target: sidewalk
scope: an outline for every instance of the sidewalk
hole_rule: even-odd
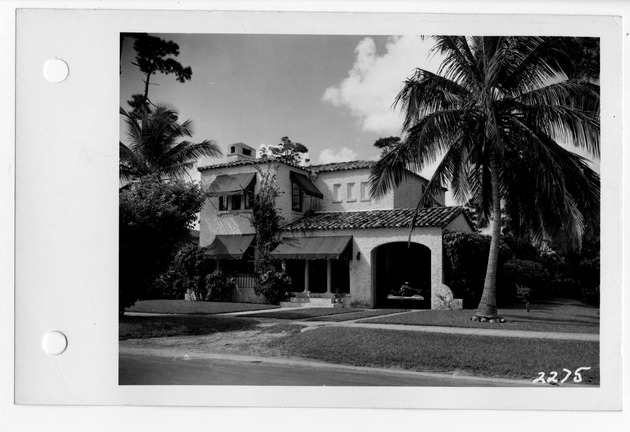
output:
[[[508,330],[495,328],[476,328],[433,326],[406,325],[398,324],[360,323],[360,321],[366,318],[360,318],[356,320],[352,320],[335,322],[329,321],[316,321],[300,320],[290,321],[290,323],[305,326],[304,331],[326,326],[334,326],[390,330],[399,331],[409,331],[452,334],[485,336],[496,337],[529,338],[564,340],[569,340],[592,341],[596,342],[600,339],[598,334],[578,333],[545,332],[539,331]],[[268,312],[277,312],[277,309],[262,311],[249,311],[219,314],[225,316],[240,316],[245,317],[249,314],[258,314]],[[394,313],[387,316],[409,313],[411,312],[407,311],[406,312]],[[496,324],[497,327],[502,324]]]

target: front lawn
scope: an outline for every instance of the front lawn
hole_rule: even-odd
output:
[[[164,314],[209,314],[207,315],[245,311],[264,310],[278,308],[280,307],[275,305],[248,303],[216,302],[174,300],[140,300],[133,306],[125,310],[129,312],[155,313]]]
[[[515,309],[499,309],[499,315],[505,318],[506,322],[502,324],[473,322],[469,319],[477,312],[473,310],[458,310],[452,311],[430,310],[419,311],[395,316],[384,316],[361,321],[361,323],[377,323],[411,325],[459,327],[512,330],[599,334],[599,308],[574,303],[570,304],[564,304],[558,301],[531,305],[531,311],[527,312],[523,308]]]
[[[541,340],[526,338],[501,338],[480,336],[424,333],[407,331],[338,327],[323,327],[286,337],[270,342],[270,346],[280,350],[284,355],[303,357],[333,363],[370,367],[396,368],[429,372],[447,372],[460,371],[474,375],[533,380],[539,376],[539,372],[545,372],[545,378],[553,371],[559,372],[558,381],[564,377],[563,368],[573,371],[581,367],[593,368],[582,373],[584,384],[599,384],[599,344],[594,342],[551,340]],[[569,382],[573,383],[571,375]]]
[[[254,329],[259,323],[255,320],[232,317],[189,316],[122,316],[119,320],[119,340],[131,339],[199,335],[205,335],[214,333]]]

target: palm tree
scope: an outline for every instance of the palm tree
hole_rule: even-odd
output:
[[[561,144],[582,148],[599,158],[599,87],[583,80],[567,78],[571,72],[571,60],[555,46],[553,38],[523,37],[440,37],[431,51],[445,57],[436,75],[420,68],[406,82],[393,103],[402,108],[405,115],[403,126],[404,139],[378,161],[371,173],[371,190],[376,197],[381,196],[410,174],[408,170],[419,171],[428,164],[442,158],[424,193],[431,197],[443,184],[450,183],[455,199],[461,202],[473,201],[485,217],[489,217],[494,221],[484,288],[477,315],[492,318],[497,316],[496,297],[496,277],[500,237],[502,207],[509,218],[511,228],[516,236],[540,243],[545,240],[561,241],[568,248],[579,249],[584,231],[589,221],[597,218],[599,210],[599,176],[589,168],[585,159],[563,148]]]
[[[157,105],[149,107],[146,115],[139,116],[120,108],[120,113],[123,117],[127,130],[128,146],[120,142],[120,179],[127,180],[152,175],[161,180],[168,178],[179,178],[186,174],[202,156],[218,157],[222,154],[216,143],[210,140],[194,143],[184,139],[193,135],[192,121],[188,120],[178,124],[178,112],[173,108],[166,105]]]

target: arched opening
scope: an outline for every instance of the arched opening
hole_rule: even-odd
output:
[[[431,289],[431,252],[428,247],[417,243],[393,242],[380,245],[372,251],[372,271],[374,295],[374,308],[426,309],[430,309]],[[407,286],[401,290],[402,285]]]

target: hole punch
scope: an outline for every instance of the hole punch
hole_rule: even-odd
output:
[[[51,331],[44,335],[42,342],[42,348],[48,355],[52,355],[54,356],[62,354],[66,350],[67,346],[67,338],[62,332],[58,331]]]
[[[63,60],[58,58],[53,58],[55,59],[50,59],[45,62],[43,70],[43,74],[46,79],[47,80],[52,83],[59,83],[67,79],[69,72],[69,68],[67,63]]]

